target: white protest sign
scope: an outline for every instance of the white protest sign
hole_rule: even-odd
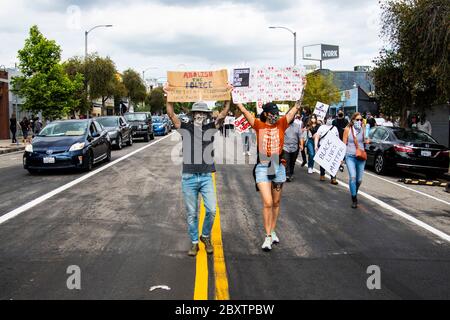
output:
[[[234,122],[235,130],[239,133],[245,132],[246,131],[251,127],[250,124],[242,114],[241,116],[237,118]]]
[[[332,134],[326,134],[328,135],[321,140],[319,149],[314,157],[314,161],[324,168],[331,176],[336,176],[338,170],[342,160],[344,159],[346,151],[346,146],[336,135]]]
[[[325,118],[329,108],[329,105],[319,102],[317,102],[316,105],[315,109],[313,113],[316,114],[318,119],[323,119]]]
[[[245,103],[262,101],[266,102],[279,101],[296,101],[300,99],[306,82],[305,72],[303,68],[297,67],[263,67],[241,68],[233,70],[234,89],[233,90],[233,103]]]

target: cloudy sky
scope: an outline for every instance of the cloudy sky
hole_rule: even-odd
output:
[[[323,67],[335,70],[352,70],[354,65],[370,65],[382,45],[379,35],[379,6],[377,0],[252,0],[243,1],[231,0],[226,1],[210,0],[139,0],[127,1],[105,0],[0,0],[0,64],[10,68],[17,60],[17,50],[21,48],[31,25],[36,24],[47,38],[55,40],[63,49],[63,59],[84,54],[84,31],[98,24],[113,24],[112,28],[99,28],[89,34],[89,52],[97,51],[100,55],[112,57],[120,71],[130,67],[140,72],[147,68],[146,77],[164,77],[167,70],[215,69],[249,65],[291,65],[293,61],[293,36],[286,30],[267,28],[271,26],[285,26],[297,32],[298,63],[311,64],[316,62],[302,60],[302,46],[320,43],[340,45],[340,59],[325,61]]]

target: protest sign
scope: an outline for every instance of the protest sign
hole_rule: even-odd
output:
[[[234,69],[233,72],[233,86],[236,87],[248,87],[250,78],[249,79],[250,73],[250,68],[244,68],[240,69]]]
[[[233,75],[236,75],[236,79],[241,81],[236,81],[241,86],[235,86],[233,93],[233,103],[243,103],[263,101],[265,102],[280,101],[295,101],[299,100],[305,85],[306,81],[304,70],[298,67],[262,67],[260,68],[242,68],[233,70]],[[246,84],[246,75],[243,70],[249,70],[249,76],[248,87],[241,84]]]
[[[314,112],[312,113],[316,114],[318,119],[325,119],[327,113],[329,108],[329,105],[319,102],[317,102],[315,108]]]
[[[251,127],[250,124],[242,114],[241,116],[237,118],[234,122],[234,127],[236,132],[237,131],[239,133],[245,132],[246,131]]]
[[[336,176],[338,170],[342,160],[344,159],[346,151],[346,146],[336,135],[332,134],[328,134],[325,138],[322,139],[319,149],[314,157],[314,161],[324,168],[331,176]]]
[[[208,101],[221,101],[230,99],[227,86],[228,82],[228,77],[227,70],[221,70],[217,71],[200,71],[178,72],[168,71],[167,74],[169,89],[167,100],[169,102],[185,102]]]

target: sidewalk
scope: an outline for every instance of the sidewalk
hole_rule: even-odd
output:
[[[12,144],[10,139],[6,140],[0,140],[0,154],[3,154],[18,151],[24,150],[25,146],[20,140],[18,145],[14,143],[15,144]]]

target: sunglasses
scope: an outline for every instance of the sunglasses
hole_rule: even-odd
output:
[[[362,119],[355,119],[355,121],[362,121]]]

